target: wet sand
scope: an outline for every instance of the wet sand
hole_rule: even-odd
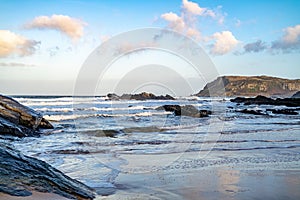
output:
[[[241,199],[300,199],[300,178],[300,170],[239,170],[224,166],[225,167],[211,168],[187,172],[175,173],[177,172],[142,175],[128,175],[120,174],[117,180],[117,190],[115,194],[107,197],[98,197],[97,199],[177,199],[190,199],[194,200],[209,199],[226,199],[230,200]]]
[[[167,170],[145,173],[120,173],[115,180],[115,188],[106,188],[107,192],[115,193],[107,196],[97,196],[96,199],[114,200],[133,199],[173,199],[177,200],[186,199],[196,200],[207,199],[223,199],[227,200],[250,199],[300,199],[300,163],[294,163],[278,163],[278,165],[268,163],[262,164],[248,163],[246,164],[210,166],[196,169],[178,169],[175,167]],[[11,200],[53,200],[63,200],[67,199],[55,194],[35,192],[29,197],[15,197],[4,194],[0,194],[0,199]],[[103,189],[99,188],[98,190],[103,192]]]
[[[56,194],[50,193],[32,192],[32,194],[31,196],[21,197],[12,196],[7,194],[1,193],[0,194],[0,199],[7,200],[67,200],[67,198],[65,198]]]
[[[249,199],[300,199],[300,163],[298,160],[292,161],[283,159],[282,160],[263,162],[253,162],[254,160],[226,163],[220,162],[224,159],[221,155],[219,164],[209,165],[203,164],[202,166],[198,164],[193,165],[192,163],[199,163],[194,153],[185,153],[182,159],[177,160],[165,169],[157,171],[139,173],[138,170],[135,174],[134,172],[120,173],[115,180],[115,193],[106,197],[102,197],[98,196],[97,199],[105,199],[109,200],[114,199],[175,199],[179,200],[184,199],[198,200],[205,199],[223,199],[228,200]],[[209,157],[202,159],[199,160],[207,160],[203,163],[209,163]],[[210,156],[217,157],[217,153],[211,153]],[[242,161],[243,154],[239,153]],[[130,160],[129,155],[126,160]],[[134,160],[131,165],[134,166]]]

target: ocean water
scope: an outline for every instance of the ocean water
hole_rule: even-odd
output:
[[[205,199],[209,197],[235,199],[244,198],[243,194],[247,194],[248,199],[256,198],[254,190],[261,189],[255,181],[262,177],[260,184],[268,185],[269,194],[279,194],[292,199],[299,197],[300,147],[300,115],[279,115],[271,113],[265,110],[269,108],[275,109],[284,108],[284,106],[253,105],[249,106],[233,103],[227,99],[190,97],[177,99],[172,101],[154,100],[141,101],[131,100],[111,101],[103,97],[15,97],[15,99],[39,112],[55,126],[54,130],[44,130],[44,134],[37,138],[24,138],[13,141],[13,145],[27,155],[35,157],[45,161],[73,178],[77,179],[94,188],[102,199],[103,195],[114,199],[160,199],[197,199],[201,196]],[[211,117],[195,118],[184,116],[175,116],[170,112],[155,109],[165,104],[193,105],[199,109],[213,110]],[[264,110],[267,115],[254,115],[244,114],[236,111],[244,108]],[[289,189],[283,190],[285,185],[290,185]],[[281,188],[274,191],[270,188]],[[248,177],[246,180],[240,177]],[[273,196],[264,196],[268,198]]]

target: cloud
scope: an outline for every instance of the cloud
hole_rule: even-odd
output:
[[[40,42],[33,40],[26,39],[25,37],[16,34],[8,30],[0,30],[0,57],[7,57],[13,55],[26,56],[31,55],[36,51],[37,47],[40,43]]]
[[[300,25],[297,25],[293,27],[288,27],[284,29],[284,35],[278,40],[272,42],[271,50],[281,50],[285,53],[289,52],[293,50],[299,50],[300,48]]]
[[[9,63],[3,62],[5,63],[0,63],[0,66],[3,67],[36,67],[36,65],[31,64],[19,63],[11,62],[13,63]]]
[[[172,12],[167,13],[163,14],[162,13],[161,18],[162,18],[170,23],[167,25],[172,29],[179,32],[183,32],[186,27],[186,25],[182,17],[180,17],[176,14]]]
[[[111,36],[107,35],[101,35],[100,37],[101,43],[105,42],[111,38]]]
[[[201,38],[201,33],[196,29],[192,28],[188,28],[187,32],[186,33],[187,36],[194,38],[197,40],[200,40]]]
[[[299,42],[300,30],[300,25],[297,25],[293,27],[289,27],[285,29],[285,34],[283,38],[283,40],[287,43],[295,43]]]
[[[207,9],[209,8],[200,7],[197,3],[190,1],[186,0],[182,0],[181,11],[180,15],[172,12],[165,13],[160,16],[163,19],[168,22],[168,26],[169,28],[193,38],[197,40],[198,41],[204,40],[206,39],[201,37],[201,33],[197,28],[198,19],[201,17],[210,17],[215,20],[220,24],[223,24],[225,17],[225,15],[220,11],[222,7],[218,6],[215,10]]]
[[[182,3],[182,7],[186,13],[192,14],[195,15],[204,16],[208,16],[214,18],[217,16],[215,12],[214,11],[207,8],[201,8],[198,4],[187,0],[183,0]]]
[[[215,42],[210,52],[215,55],[223,55],[233,50],[239,42],[233,35],[230,31],[221,31],[223,32],[218,32],[213,34],[212,37],[215,41]]]
[[[141,52],[149,48],[153,48],[157,47],[157,43],[153,42],[149,43],[142,43],[136,44],[124,43],[120,43],[115,50],[115,55],[124,54],[136,53]]]
[[[56,30],[62,33],[75,40],[80,38],[83,36],[83,32],[84,26],[88,25],[84,22],[80,20],[64,15],[52,15],[51,17],[45,16],[39,16],[29,23],[25,25],[25,28],[30,29],[38,29],[45,30],[47,29],[52,30]]]
[[[244,48],[245,53],[256,52],[260,52],[265,50],[266,48],[267,50],[267,45],[263,42],[261,40],[257,40],[256,42],[246,44],[243,48]]]
[[[182,7],[187,11],[192,14],[197,15],[203,15],[206,10],[206,8],[201,8],[197,3],[191,2],[187,0],[183,0],[182,3]]]
[[[56,56],[60,49],[58,46],[53,47],[49,48],[47,50],[48,54],[49,52],[50,57]]]

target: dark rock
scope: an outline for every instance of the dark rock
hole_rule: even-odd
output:
[[[245,113],[246,114],[261,115],[268,115],[264,113],[263,114],[262,110],[252,110],[244,109],[242,110],[238,110],[237,112]]]
[[[111,100],[119,100],[120,98],[117,94],[113,93],[108,93],[110,94],[107,94],[108,99]]]
[[[244,105],[249,105],[253,104],[262,105],[276,105],[280,106],[282,105],[290,107],[296,107],[300,106],[300,98],[286,98],[282,99],[280,98],[274,99],[262,96],[259,95],[258,97],[252,98],[239,97],[230,100],[231,102],[240,103],[244,103]]]
[[[29,128],[27,128],[23,126],[17,125],[5,119],[0,117],[0,135],[11,136],[21,137],[32,136],[39,136],[40,134],[41,133],[37,131]]]
[[[156,108],[156,110],[164,110],[170,112],[175,112],[173,113],[177,116],[180,116],[181,114],[181,106],[177,105],[166,105]]]
[[[157,96],[151,93],[141,92],[143,93],[137,94],[124,94],[121,96],[115,95],[117,94],[109,94],[107,95],[108,99],[113,100],[174,100],[174,98],[172,96],[168,95],[162,96],[164,95]]]
[[[300,91],[296,92],[295,94],[293,94],[291,98],[300,98]]]
[[[39,135],[39,129],[52,129],[53,127],[47,120],[42,117],[43,116],[32,109],[19,103],[13,99],[2,95],[0,95],[0,134],[16,136],[20,137],[31,136],[35,136]]]
[[[270,111],[274,114],[278,114],[293,115],[298,115],[298,112],[296,112],[296,109],[267,109],[267,111]]]
[[[43,161],[30,157],[24,155],[18,151],[10,147],[6,144],[0,142],[0,192],[15,196],[30,196],[33,191],[51,193],[55,193],[64,197],[72,199],[92,199],[95,197],[92,189],[82,183],[67,176],[58,170],[52,167],[48,164]]]
[[[212,112],[208,110],[199,110],[195,107],[191,105],[179,106],[181,105],[166,105],[156,108],[156,110],[163,110],[171,112],[175,112],[173,113],[177,116],[182,116],[199,117],[208,117]]]

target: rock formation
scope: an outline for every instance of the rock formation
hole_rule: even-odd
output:
[[[0,135],[8,135],[20,137],[31,136],[37,136],[40,134],[39,129],[52,129],[53,127],[47,120],[42,117],[42,115],[36,112],[32,109],[19,103],[12,98],[0,95]]]
[[[294,98],[285,98],[281,99],[281,98],[274,99],[262,96],[258,96],[254,98],[252,98],[238,97],[230,100],[231,102],[240,103],[244,103],[244,105],[249,105],[253,104],[260,105],[273,105],[282,106],[282,105],[290,107],[296,107],[300,106],[300,99]]]
[[[72,199],[93,199],[95,196],[93,190],[82,183],[70,178],[43,161],[30,157],[26,156],[14,149],[11,144],[4,142],[5,140],[0,139],[0,192],[15,196],[30,196],[33,191],[50,193],[54,193]],[[21,104],[11,98],[1,95],[0,96],[0,135],[5,136],[25,137],[28,136],[39,136],[40,134],[39,130],[45,128],[53,128],[53,126],[38,113],[32,109]]]
[[[151,93],[143,92],[142,93],[136,94],[124,94],[121,96],[119,96],[113,93],[111,93],[107,95],[108,99],[113,100],[174,100],[174,98],[172,96],[168,95],[162,96],[164,95],[157,96]]]
[[[0,187],[0,192],[6,193],[13,196],[30,196],[33,190],[34,191],[51,193],[55,193],[70,199],[92,199],[95,197],[92,189],[79,182],[74,179],[72,179],[43,161],[30,157],[23,155],[19,151],[15,150],[6,144],[0,142],[0,178],[1,182]]]
[[[177,116],[183,116],[198,117],[196,118],[203,117],[208,117],[211,113],[212,115],[211,111],[207,110],[199,110],[195,107],[191,105],[186,105],[182,106],[178,105],[166,105],[156,108],[156,110],[163,110],[173,112]]]
[[[222,76],[213,81],[209,83],[195,96],[206,97],[212,96],[213,97],[217,96],[221,97],[225,96],[229,97],[242,96],[252,96],[263,95],[269,97],[273,96],[282,97],[289,97],[296,92],[300,90],[300,79],[292,80],[273,77],[265,76]]]

